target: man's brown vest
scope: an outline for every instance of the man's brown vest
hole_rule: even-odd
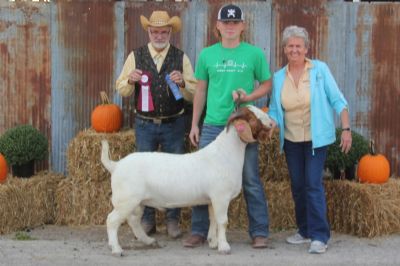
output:
[[[174,96],[167,84],[165,80],[165,76],[174,70],[183,71],[183,51],[171,45],[159,73],[151,56],[147,45],[146,45],[134,50],[135,61],[137,69],[151,73],[151,87],[150,89],[154,106],[154,111],[148,112],[142,112],[137,109],[137,113],[143,115],[151,117],[169,116],[177,114],[183,109],[184,105],[183,99],[175,100]],[[141,85],[135,82],[135,103],[138,103],[139,94]]]

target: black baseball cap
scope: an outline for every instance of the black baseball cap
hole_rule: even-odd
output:
[[[218,18],[216,18],[220,21],[244,21],[244,15],[240,7],[237,6],[232,4],[228,4],[220,8],[219,12],[218,13]]]

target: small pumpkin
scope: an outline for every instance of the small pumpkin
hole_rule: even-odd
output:
[[[102,100],[102,104],[95,107],[96,108],[92,111],[91,118],[91,123],[93,128],[98,132],[103,132],[108,133],[117,132],[121,129],[123,120],[123,115],[121,109],[118,105],[110,103],[109,99],[105,91],[101,91],[100,94]]]
[[[372,183],[379,184],[387,182],[390,175],[390,166],[389,162],[385,156],[381,154],[376,154],[375,151],[374,143],[371,139],[370,144],[370,154],[365,155],[360,159],[357,170],[357,175],[360,182],[364,183]]]
[[[8,172],[8,168],[6,159],[5,158],[1,153],[0,155],[0,183],[2,183],[6,181],[7,176]]]

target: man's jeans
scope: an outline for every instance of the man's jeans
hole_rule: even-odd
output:
[[[296,221],[299,233],[304,237],[314,240],[318,240],[326,244],[330,237],[330,230],[327,218],[327,211],[325,194],[322,180],[323,174],[322,174],[327,152],[327,146],[313,149],[311,142],[292,142],[285,139],[284,144],[284,149],[289,172],[291,180],[291,188],[295,206]]]
[[[245,155],[243,174],[243,188],[244,196],[247,206],[247,211],[249,222],[249,234],[251,238],[258,236],[268,237],[269,231],[269,222],[267,204],[263,187],[259,177],[258,158],[258,143],[247,144]],[[192,235],[200,235],[207,238],[207,235],[209,226],[208,205],[204,205],[200,206],[192,207]],[[204,124],[201,133],[199,147],[203,148],[211,142],[224,130],[224,126],[215,126]]]
[[[161,147],[161,151],[169,153],[180,154],[184,154],[184,138],[185,132],[184,117],[182,116],[170,123],[162,124],[158,124],[136,117],[135,122],[136,152],[147,152],[158,151],[159,144]],[[150,207],[145,207],[144,213],[142,219],[143,222],[150,224],[155,224],[155,209]],[[166,218],[167,222],[174,221],[179,221],[180,215],[180,208],[175,208],[173,209],[167,209],[166,214]],[[179,167],[178,163],[175,167]]]

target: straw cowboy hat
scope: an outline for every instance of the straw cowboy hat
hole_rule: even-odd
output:
[[[151,15],[149,20],[145,17],[142,15],[140,16],[140,20],[143,27],[146,31],[149,26],[154,27],[164,27],[168,26],[172,27],[172,32],[175,33],[180,31],[181,27],[181,21],[179,17],[175,16],[174,15],[171,19],[170,17],[166,11],[153,11]]]

